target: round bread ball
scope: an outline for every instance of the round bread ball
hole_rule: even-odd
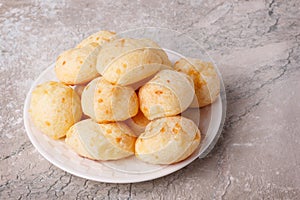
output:
[[[182,73],[177,72],[172,70],[162,70],[151,80],[139,89],[140,108],[144,115],[150,120],[162,117],[170,116],[174,116],[182,112],[189,107],[193,99],[194,95],[194,85],[192,79],[188,76]]]
[[[100,47],[96,43],[92,43],[82,48],[77,48],[68,50],[60,54],[56,62],[55,70],[57,78],[62,82],[69,85],[84,84],[101,75],[96,70],[97,53],[98,55]]]
[[[137,114],[133,117],[127,120],[126,119],[126,124],[132,129],[136,136],[138,136],[145,131],[146,126],[148,125],[150,121],[145,117],[143,113],[139,110]]]
[[[134,134],[126,124],[121,122],[104,124],[99,124],[90,119],[88,119],[79,122],[72,126],[67,133],[65,141],[68,146],[81,156],[91,159],[96,160],[114,160],[124,158],[134,154],[134,150],[136,138]]]
[[[150,40],[146,39],[139,39],[124,38],[118,39],[104,45],[103,46],[98,55],[97,64],[97,70],[105,79],[114,84],[125,85],[129,85],[140,81],[154,74],[160,70],[166,68],[170,68],[172,64],[168,58],[167,54],[154,42]]]
[[[87,85],[83,91],[81,99],[82,103],[82,108],[84,113],[96,121],[100,123],[105,122],[122,121],[127,119],[137,114],[138,110],[138,99],[136,94],[134,90],[130,87],[114,85],[105,80],[103,77],[98,77],[92,81]]]
[[[196,150],[200,143],[201,137],[199,130],[192,120],[178,116],[173,117],[169,117],[157,119],[149,123],[146,128],[145,132],[140,135],[137,140],[135,146],[135,153],[136,157],[145,162],[153,164],[171,164],[182,161],[188,157]]]
[[[174,69],[180,72],[184,73],[188,75],[192,78],[194,82],[195,92],[195,97],[192,103],[191,103],[190,107],[203,107],[212,103],[216,100],[220,92],[220,81],[218,76],[212,63],[208,62],[204,62],[198,59],[189,58],[185,59],[181,58],[183,59],[178,60],[174,65]]]
[[[107,31],[103,30],[93,34],[81,41],[76,47],[77,48],[81,48],[87,46],[87,45],[92,43],[96,43],[101,46],[103,44],[111,41],[115,39],[116,35],[116,33],[115,32]]]
[[[30,109],[29,112],[32,120],[36,127],[44,133],[54,139],[58,139],[64,137],[67,131],[73,124],[77,122],[81,119],[82,113],[80,101],[79,97],[73,89],[61,83],[57,82],[50,81],[37,86],[33,91],[31,95]]]

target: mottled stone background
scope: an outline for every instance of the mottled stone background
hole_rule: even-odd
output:
[[[277,0],[265,1],[261,0],[241,1],[206,0],[174,1],[149,0],[131,1],[78,1],[34,1],[0,0],[0,79],[1,83],[0,150],[0,199],[158,199],[300,199],[300,59],[300,1],[296,0],[281,1]],[[222,73],[226,87],[228,100],[228,111],[224,131],[216,147],[205,159],[197,160],[185,168],[171,175],[148,182],[133,184],[106,184],[86,180],[71,175],[55,167],[46,160],[34,149],[25,132],[22,117],[23,102],[33,80],[46,68],[55,61],[58,54],[64,50],[72,47],[85,37],[92,33],[102,29],[121,31],[145,26],[153,26],[169,28],[185,33],[196,39],[211,55],[218,65]]]

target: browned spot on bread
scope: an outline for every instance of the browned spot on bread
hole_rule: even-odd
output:
[[[103,99],[101,97],[99,100],[98,98],[98,103],[102,103],[103,101]]]
[[[101,38],[104,40],[108,42],[111,40],[108,38]]]
[[[117,74],[121,74],[121,70],[119,69],[117,69],[116,72]]]
[[[181,128],[180,124],[176,123],[174,128],[172,130],[173,133],[178,134],[180,129],[181,129]]]
[[[173,128],[172,131],[174,134],[178,134],[179,130],[175,128]]]
[[[116,138],[116,142],[119,143],[121,142],[122,138]]]
[[[196,134],[195,138],[193,139],[196,140],[200,140],[200,134]]]
[[[146,112],[148,112],[148,109],[145,107],[143,107],[142,110]]]
[[[65,65],[66,63],[66,61],[63,61],[62,65]]]
[[[112,130],[110,129],[108,129],[106,130],[107,134],[111,134],[112,132]]]
[[[170,83],[170,80],[167,80],[167,83]]]
[[[100,38],[98,37],[96,38],[97,42]]]
[[[127,64],[125,63],[124,62],[122,66],[124,67],[122,68],[127,68]]]
[[[92,45],[94,47],[98,47],[98,44],[94,42],[90,43],[90,45]]]
[[[158,95],[163,94],[163,92],[159,90],[155,91],[155,95],[156,94]]]
[[[79,61],[80,64],[83,64],[83,61]]]
[[[109,114],[109,110],[105,110],[105,113],[108,114]]]
[[[164,133],[165,132],[165,128],[163,128],[165,127],[161,128],[160,132]]]
[[[65,98],[62,98],[62,103],[66,102],[65,101]]]
[[[45,121],[45,123],[47,126],[51,126],[51,123],[47,121]]]
[[[98,89],[98,93],[101,93],[103,91],[100,89]]]

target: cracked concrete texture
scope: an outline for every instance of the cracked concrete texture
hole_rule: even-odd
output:
[[[0,199],[176,199],[300,199],[300,138],[299,134],[300,126],[300,47],[300,1],[255,0],[251,1],[196,0],[184,1],[122,1],[114,3],[110,1],[50,1],[8,1],[0,0],[0,86],[2,93],[0,123],[1,134],[0,145]],[[167,27],[187,34],[196,39],[213,58],[222,72],[228,97],[228,110],[224,131],[216,147],[206,158],[197,160],[183,169],[168,176],[151,181],[134,184],[106,184],[85,180],[71,175],[57,168],[41,157],[31,144],[25,132],[22,121],[22,112],[25,96],[33,80],[47,67],[53,63],[59,53],[73,46],[86,36],[101,29],[120,31],[145,26]]]

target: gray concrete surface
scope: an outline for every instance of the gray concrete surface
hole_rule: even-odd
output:
[[[300,191],[300,63],[300,1],[295,0],[285,1],[272,0],[234,1],[213,0],[165,1],[113,1],[32,1],[0,0],[0,85],[1,89],[0,142],[0,199],[218,199],[300,199]],[[196,39],[210,54],[217,63],[223,75],[228,97],[228,110],[224,131],[216,147],[206,158],[197,160],[180,171],[156,180],[134,184],[106,184],[86,180],[71,175],[55,167],[46,160],[34,149],[25,132],[22,119],[23,102],[33,80],[47,67],[53,63],[59,53],[73,46],[86,36],[101,29],[120,31],[144,26],[154,26],[170,28],[187,34]]]

